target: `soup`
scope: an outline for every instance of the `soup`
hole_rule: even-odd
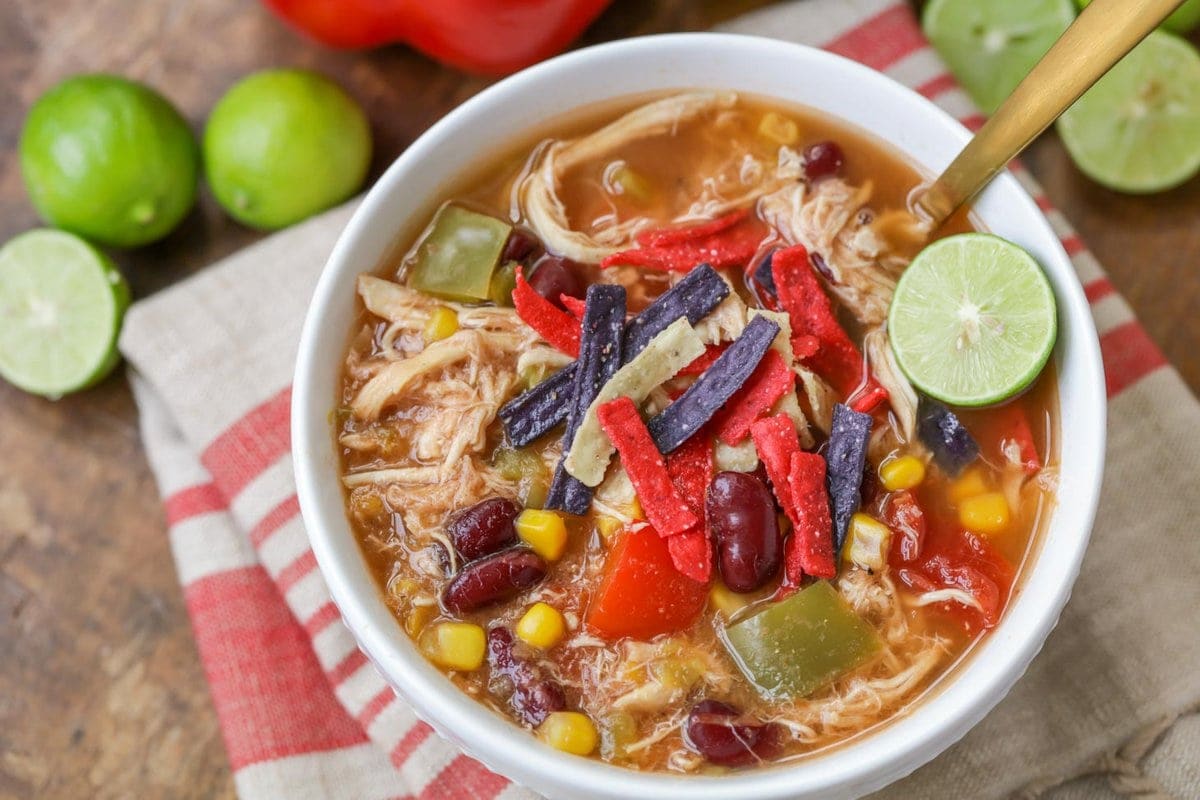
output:
[[[906,206],[921,178],[909,164],[868,135],[808,110],[729,93],[693,92],[596,109],[502,155],[491,169],[448,193],[421,233],[374,275],[360,276],[361,313],[345,360],[337,428],[349,519],[396,621],[460,689],[559,749],[639,770],[719,771],[798,758],[870,730],[918,699],[997,623],[1054,495],[1054,378],[1047,369],[1023,395],[993,409],[950,409],[914,391],[890,354],[885,318],[896,279],[924,242]],[[966,213],[955,216],[938,236],[973,230]]]

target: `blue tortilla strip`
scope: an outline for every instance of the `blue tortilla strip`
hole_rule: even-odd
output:
[[[671,453],[699,430],[748,380],[780,331],[778,324],[764,316],[756,316],[746,326],[742,333],[684,393],[648,423],[647,427],[659,451],[665,455]]]
[[[570,397],[574,382],[574,362],[502,406],[498,413],[510,443],[515,447],[527,446],[566,418]]]
[[[922,396],[920,400],[918,412],[918,437],[930,450],[937,465],[952,477],[959,475],[965,467],[977,459],[980,452],[979,445],[967,429],[953,412],[938,401]]]
[[[835,556],[839,556],[846,537],[851,517],[861,506],[861,493],[867,448],[873,422],[873,418],[868,414],[857,412],[842,404],[837,404],[834,410],[831,433],[825,455],[827,470],[826,476],[833,519]]]
[[[767,293],[772,297],[777,297],[778,293],[772,270],[773,266],[773,260],[776,250],[771,250],[760,263],[754,271],[754,279],[762,288]]]
[[[585,514],[591,506],[592,490],[566,472],[563,462],[570,450],[577,431],[589,407],[603,385],[608,381],[621,365],[626,307],[626,293],[623,286],[596,283],[588,288],[584,315],[581,325],[580,353],[575,365],[572,391],[568,402],[567,425],[563,439],[562,456],[556,468],[545,506],[577,515]]]
[[[681,317],[686,317],[693,326],[709,314],[730,293],[730,287],[709,264],[701,264],[685,274],[683,278],[627,323],[623,341],[623,363],[630,361],[644,349],[652,339]]]
[[[730,286],[709,266],[703,263],[689,272],[677,283],[626,324],[622,342],[622,364],[632,359],[660,332],[682,316],[694,325],[710,313],[729,294]],[[554,375],[505,404],[498,413],[509,441],[515,447],[525,447],[566,419],[569,405],[566,401],[574,381],[575,363],[571,363]]]

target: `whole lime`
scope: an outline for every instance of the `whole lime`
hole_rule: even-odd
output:
[[[237,220],[254,228],[273,229],[287,226],[349,198],[362,184],[370,163],[371,145],[370,127],[362,110],[339,86],[321,75],[301,70],[283,69],[254,73],[233,86],[217,103],[207,123],[202,143],[207,179],[219,203]]]
[[[1200,25],[1200,0],[1188,0],[1163,22],[1161,27],[1168,31],[1181,34],[1186,34]],[[1087,6],[1090,0],[1075,0],[1081,9]]]
[[[134,247],[160,239],[174,228],[195,202],[200,159],[195,139],[181,115],[164,97],[148,87],[116,76],[97,74],[71,77],[46,92],[31,108],[22,131],[19,148],[22,172],[30,198],[39,215],[50,224],[109,246]]]

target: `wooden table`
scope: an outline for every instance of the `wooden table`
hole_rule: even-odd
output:
[[[205,798],[233,796],[231,779],[172,566],[158,498],[140,447],[135,407],[120,373],[89,392],[53,404],[0,384],[0,798],[156,797]],[[15,150],[24,111],[41,92],[69,73],[112,70],[163,88],[198,130],[208,108],[239,76],[263,66],[294,65],[317,68],[337,77],[369,109],[376,133],[375,175],[430,124],[487,83],[443,68],[400,46],[361,54],[326,51],[298,37],[248,0],[6,0],[0,15],[0,83],[6,111],[0,118],[0,241],[38,224],[24,195]],[[1200,180],[1166,194],[1141,199],[1102,190],[1074,171],[1057,139],[1049,134],[1034,145],[1026,160],[1053,200],[1077,226],[1156,339],[1195,390],[1200,387],[1200,220]],[[257,238],[233,223],[206,196],[181,229],[157,246],[118,255],[137,296],[146,296]],[[584,37],[587,42],[660,31],[701,29],[765,0],[618,0]]]

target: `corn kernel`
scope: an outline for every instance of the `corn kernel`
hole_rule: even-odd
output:
[[[614,193],[627,197],[641,204],[647,203],[652,199],[653,189],[651,185],[643,175],[621,162],[609,175],[609,184]]]
[[[579,712],[559,711],[550,714],[538,728],[538,734],[541,739],[553,747],[565,752],[583,756],[591,754],[596,748],[598,741],[597,731],[591,720],[585,715]]]
[[[421,638],[421,649],[438,665],[451,669],[463,671],[472,671],[483,665],[486,647],[486,636],[483,628],[475,624],[459,622],[445,622],[425,631]]]
[[[599,515],[596,520],[595,524],[602,537],[607,540],[616,535],[624,526],[621,520],[611,516],[605,515]]]
[[[413,606],[408,613],[404,620],[404,627],[407,634],[411,637],[417,637],[430,621],[436,616],[437,612],[436,607],[423,605],[421,606]]]
[[[948,491],[951,502],[957,505],[967,498],[979,495],[988,491],[988,487],[981,469],[973,468],[965,472],[950,484]]]
[[[1010,510],[1004,494],[1000,492],[987,492],[963,500],[959,505],[959,522],[967,529],[973,532],[984,534],[993,534],[1000,533],[1008,527],[1010,520]]]
[[[519,538],[528,544],[538,555],[549,561],[556,561],[562,556],[567,540],[567,531],[562,517],[556,511],[531,509],[527,508],[519,514],[514,524]]]
[[[668,658],[654,663],[653,671],[655,676],[662,685],[672,689],[689,690],[698,682],[705,672],[707,665],[698,658]]]
[[[767,139],[784,146],[793,144],[799,139],[799,130],[796,122],[780,115],[775,112],[767,112],[762,118],[758,127],[758,134]]]
[[[925,464],[918,458],[911,455],[906,455],[885,462],[879,469],[879,474],[882,485],[889,491],[897,491],[910,489],[916,487],[925,479]]]
[[[635,496],[629,506],[628,511],[630,517],[635,520],[645,520],[645,513],[639,498]]]
[[[881,570],[886,562],[887,553],[890,543],[891,531],[888,526],[861,512],[856,512],[851,518],[845,545],[843,549],[843,560],[848,563],[853,563],[865,569]]]
[[[459,329],[457,314],[451,309],[440,305],[431,315],[424,329],[424,338],[427,344],[448,338]]]
[[[740,595],[734,592],[718,580],[713,583],[709,592],[709,605],[712,607],[728,621],[735,613],[747,605],[747,601]]]
[[[533,647],[544,650],[551,648],[562,639],[565,632],[565,622],[561,613],[556,608],[539,601],[529,608],[516,625],[516,635]]]

